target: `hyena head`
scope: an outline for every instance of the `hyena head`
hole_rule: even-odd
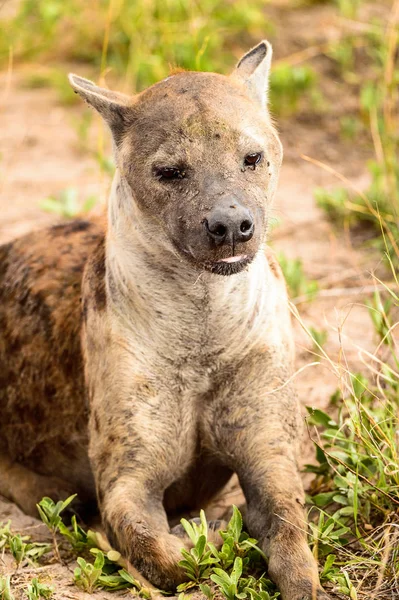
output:
[[[140,234],[149,244],[162,246],[164,255],[168,249],[193,265],[198,271],[207,270],[224,276],[240,272],[250,263],[265,240],[272,199],[275,191],[282,158],[282,148],[267,109],[267,92],[272,50],[268,42],[264,41],[244,55],[230,76],[199,72],[177,72],[132,98],[101,88],[87,80],[71,74],[70,81],[74,89],[104,117],[113,135],[119,177],[117,211],[123,211],[124,235],[130,235],[125,223],[131,223],[131,235]]]

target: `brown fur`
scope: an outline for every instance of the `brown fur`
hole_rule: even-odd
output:
[[[112,130],[118,167],[108,207],[107,225],[79,220],[28,236],[0,248],[0,402],[2,417],[0,424],[0,491],[30,512],[43,494],[59,497],[75,491],[86,506],[96,498],[109,541],[153,584],[172,590],[185,576],[178,564],[182,544],[190,546],[179,528],[170,529],[167,517],[188,509],[203,508],[236,471],[247,499],[247,526],[269,557],[269,572],[280,588],[283,600],[327,599],[318,582],[317,567],[306,543],[303,489],[296,465],[301,422],[299,406],[290,381],[293,370],[293,342],[284,280],[272,252],[264,247],[270,210],[282,157],[280,142],[265,108],[264,94],[270,62],[270,47],[263,42],[242,59],[230,79],[216,74],[178,73],[132,99],[100,88],[74,75],[70,80],[76,91],[102,114]],[[203,226],[214,210],[239,211],[243,205],[253,216],[255,232],[249,241],[216,245]],[[178,167],[184,175],[173,182],[158,178],[159,167]],[[244,156],[262,151],[262,161],[254,169],[245,167]]]

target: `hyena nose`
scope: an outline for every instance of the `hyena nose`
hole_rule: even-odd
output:
[[[248,242],[253,236],[255,227],[253,217],[249,210],[239,205],[230,205],[229,209],[216,207],[204,222],[205,228],[208,235],[217,245]]]

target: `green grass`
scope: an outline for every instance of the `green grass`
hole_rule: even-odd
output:
[[[313,552],[324,564],[322,578],[336,584],[340,592],[349,595],[354,587],[370,594],[378,583],[387,594],[384,598],[397,593],[399,532],[399,355],[394,333],[399,324],[399,288],[397,284],[377,294],[368,303],[370,319],[378,345],[377,351],[373,354],[363,352],[365,371],[360,373],[351,370],[350,365],[334,364],[325,356],[339,381],[339,386],[331,399],[331,415],[308,406],[308,427],[316,448],[316,465],[308,465],[307,470],[315,474],[307,501],[313,505],[310,512]],[[394,269],[393,276],[396,283],[398,273]]]
[[[78,0],[23,0],[18,15],[3,26],[4,34],[0,41],[0,62],[7,63],[11,50],[14,62],[46,63],[25,77],[25,84],[33,88],[49,86],[56,90],[62,103],[69,104],[75,102],[76,98],[59,68],[60,61],[84,63],[96,79],[109,72],[130,91],[139,91],[167,76],[173,68],[229,73],[240,56],[261,39],[269,36],[273,31],[273,25],[267,14],[265,3],[261,0],[248,3],[242,0],[227,3],[223,0],[208,0],[189,2],[182,0],[139,0],[132,2],[125,0],[95,1],[84,5]],[[302,102],[307,102],[316,110],[320,102],[316,72],[308,65],[280,64],[273,72],[271,80],[271,102],[274,113],[288,115],[296,111]]]
[[[182,0],[138,0],[134,2],[123,0],[109,2],[101,0],[83,4],[77,0],[23,0],[19,13],[6,29],[2,42],[3,58],[7,56],[8,48],[12,46],[15,60],[34,60],[43,57],[54,62],[62,60],[88,63],[98,72],[109,68],[125,78],[131,90],[139,90],[166,76],[172,66],[198,70],[224,70],[234,64],[233,47],[245,48],[270,33],[270,26],[264,12],[264,2],[256,0],[249,5],[242,0],[228,4],[221,0],[208,0],[189,2]]]
[[[399,248],[397,234],[399,226],[399,86],[398,50],[399,46],[399,12],[397,4],[393,3],[391,15],[386,22],[376,21],[371,28],[366,27],[364,32],[344,38],[331,49],[330,56],[337,61],[347,85],[357,91],[359,98],[359,115],[348,116],[341,121],[344,135],[353,139],[360,131],[369,132],[369,138],[373,145],[375,158],[367,163],[371,183],[365,191],[357,189],[344,179],[344,185],[333,190],[317,189],[315,193],[316,202],[338,227],[346,226],[350,228],[365,225],[373,231],[376,239],[376,244],[384,253],[386,249],[399,258]],[[342,15],[347,16],[347,12],[351,7],[351,0],[340,1]],[[368,76],[365,81],[360,73],[367,69]],[[353,2],[352,9],[357,8]]]

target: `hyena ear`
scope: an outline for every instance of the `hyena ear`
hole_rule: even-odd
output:
[[[105,89],[97,86],[91,81],[74,74],[70,73],[68,77],[71,85],[75,92],[79,94],[85,101],[98,111],[110,127],[116,141],[118,141],[127,124],[129,123],[132,115],[132,98],[124,94]]]
[[[241,58],[231,76],[236,79],[240,80],[246,87],[250,96],[259,103],[264,109],[267,104],[269,82],[269,78],[272,55],[272,46],[268,41],[264,40],[248,52]]]

